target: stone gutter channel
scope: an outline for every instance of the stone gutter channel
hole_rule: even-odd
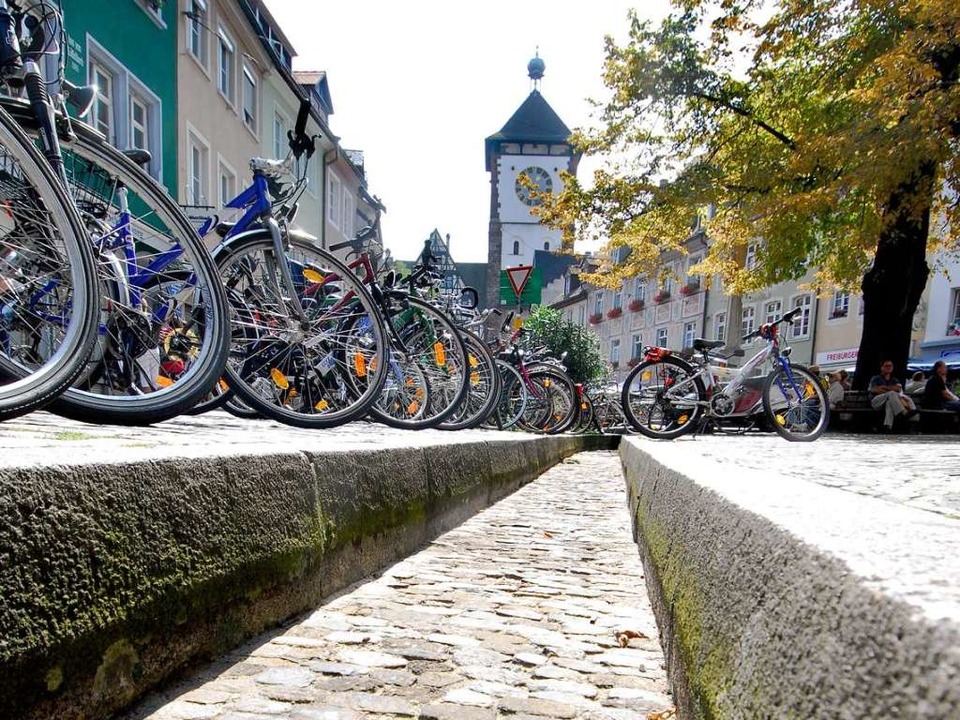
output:
[[[220,413],[137,429],[75,424],[41,412],[0,426],[0,718],[107,718],[187,664],[224,653],[253,635],[316,606],[325,598],[397,561],[578,451],[614,448],[619,437],[547,437],[485,431],[409,433],[362,423],[322,432],[299,431],[267,422],[241,422]]]

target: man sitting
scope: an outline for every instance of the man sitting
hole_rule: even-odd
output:
[[[926,384],[923,397],[923,407],[930,409],[937,409],[952,410],[960,412],[960,399],[946,387],[947,367],[945,361],[939,360],[934,363],[931,376]]]
[[[893,424],[896,417],[902,414],[909,418],[914,417],[917,413],[916,406],[910,398],[903,394],[900,381],[892,375],[894,367],[892,360],[884,360],[881,365],[881,372],[870,380],[868,390],[871,395],[871,405],[874,409],[883,410],[884,414],[883,428],[886,433],[892,431]]]

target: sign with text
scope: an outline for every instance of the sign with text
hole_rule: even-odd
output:
[[[855,364],[858,356],[859,348],[848,348],[850,349],[836,350],[817,353],[816,358],[816,363],[821,366],[836,365],[841,364],[846,365],[851,364]]]

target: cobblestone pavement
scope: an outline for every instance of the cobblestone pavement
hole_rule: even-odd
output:
[[[373,580],[351,588],[277,634],[262,636],[177,685],[151,697],[125,717],[129,720],[182,720],[202,718],[221,720],[344,720],[405,717],[466,720],[541,718],[636,719],[671,708],[662,654],[625,503],[623,479],[615,452],[579,453]]]
[[[814,443],[788,443],[778,436],[766,434],[734,435],[703,435],[675,440],[701,458],[718,463],[722,470],[733,472],[740,468],[748,468],[782,476],[791,476],[849,492],[878,498],[955,518],[960,518],[960,435],[883,435],[832,433],[823,436]]]

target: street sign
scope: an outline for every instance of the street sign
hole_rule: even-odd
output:
[[[500,277],[499,299],[501,305],[514,305],[531,306],[540,304],[542,295],[542,274],[540,268],[534,268],[530,270],[522,287],[519,296],[510,275],[509,270],[517,270],[512,268],[508,270],[501,270]]]
[[[528,281],[533,270],[533,265],[529,266],[519,266],[505,269],[511,288],[519,299],[525,286]]]

